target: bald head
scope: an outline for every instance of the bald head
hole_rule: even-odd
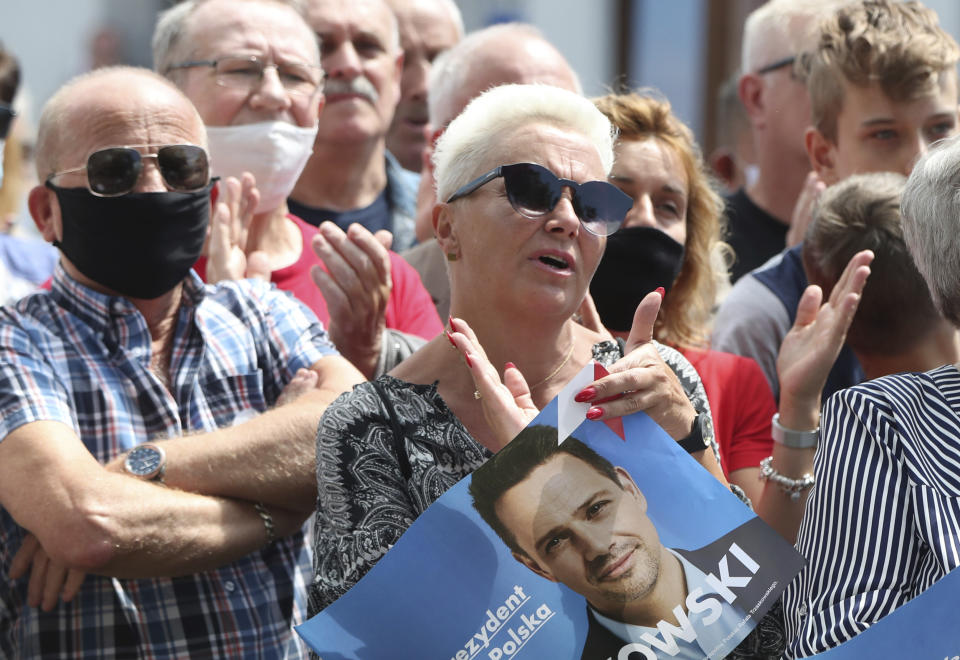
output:
[[[519,23],[510,23],[492,26],[472,33],[436,60],[429,79],[429,109],[431,125],[438,129],[448,124],[475,97],[492,87],[510,83],[551,85],[578,93],[582,91],[577,76],[561,53],[533,26]]]
[[[87,155],[96,150],[110,146],[151,144],[155,145],[185,143],[206,146],[206,137],[202,121],[191,103],[171,82],[148,70],[130,67],[108,67],[78,76],[59,89],[45,105],[39,121],[36,157],[38,177],[41,182],[55,172],[83,165]]]

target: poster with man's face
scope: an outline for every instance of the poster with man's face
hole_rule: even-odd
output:
[[[723,658],[746,638],[804,564],[792,547],[698,464],[643,412],[610,423],[585,421],[571,398],[562,393],[523,432],[479,469],[444,494],[415,521],[394,546],[354,588],[297,630],[323,660],[418,658],[446,660],[498,660],[554,658],[632,660],[664,658]]]

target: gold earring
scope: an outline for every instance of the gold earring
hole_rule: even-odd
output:
[[[458,256],[456,252],[449,252],[445,254],[448,261],[449,262],[454,262],[458,260]]]

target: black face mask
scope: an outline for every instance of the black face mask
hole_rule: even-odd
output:
[[[590,291],[602,321],[607,328],[614,331],[627,332],[631,329],[636,308],[644,296],[659,287],[669,290],[681,270],[684,254],[684,246],[659,229],[637,226],[621,229],[608,237],[605,252],[590,285]]]
[[[195,192],[166,192],[130,193],[116,197],[97,197],[85,188],[62,188],[47,182],[47,186],[56,192],[61,210],[64,238],[54,244],[86,277],[103,286],[130,298],[153,299],[167,293],[183,280],[202,252],[210,216],[210,193],[213,183]]]

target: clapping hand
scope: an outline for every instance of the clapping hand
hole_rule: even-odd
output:
[[[448,338],[463,355],[471,374],[483,408],[484,416],[498,443],[498,450],[510,442],[540,412],[533,401],[527,382],[519,370],[511,363],[506,364],[502,381],[497,370],[490,362],[471,328],[463,319],[451,319],[450,324],[453,332],[447,334]]]
[[[368,379],[372,377],[378,364],[385,327],[385,313],[392,289],[390,256],[386,246],[393,239],[388,232],[378,232],[376,236],[359,224],[352,224],[346,232],[330,222],[324,222],[313,240],[312,247],[326,267],[326,271],[318,266],[311,268],[311,276],[325,299],[330,317],[329,332],[331,340],[343,356],[356,366]]]
[[[252,174],[245,172],[240,180],[230,176],[220,182],[219,195],[211,220],[206,273],[207,281],[213,283],[223,280],[234,280],[253,277],[269,280],[270,276],[269,262],[265,253],[258,251],[247,253],[247,240],[251,223],[259,200],[259,193],[255,186],[255,180]]]

